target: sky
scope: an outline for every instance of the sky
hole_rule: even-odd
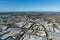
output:
[[[20,11],[40,11],[38,12],[45,11],[49,11],[56,12],[60,12],[60,0],[0,0],[0,12],[7,12]]]

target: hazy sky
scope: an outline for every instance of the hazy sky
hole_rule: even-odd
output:
[[[17,11],[56,11],[54,12],[59,11],[60,13],[60,0],[0,0],[0,12],[4,12]]]

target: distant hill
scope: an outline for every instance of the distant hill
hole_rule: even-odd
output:
[[[37,14],[35,15],[44,14],[51,14],[56,15],[54,14],[59,15],[60,15],[60,12],[0,12],[0,14],[35,14],[33,15]]]

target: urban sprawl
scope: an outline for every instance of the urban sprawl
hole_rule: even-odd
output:
[[[4,13],[0,14],[0,40],[60,40],[60,15],[46,14],[27,14],[29,13],[25,14],[19,14],[21,13],[17,14],[18,13],[12,14],[13,13],[9,14],[11,13],[3,14]]]

